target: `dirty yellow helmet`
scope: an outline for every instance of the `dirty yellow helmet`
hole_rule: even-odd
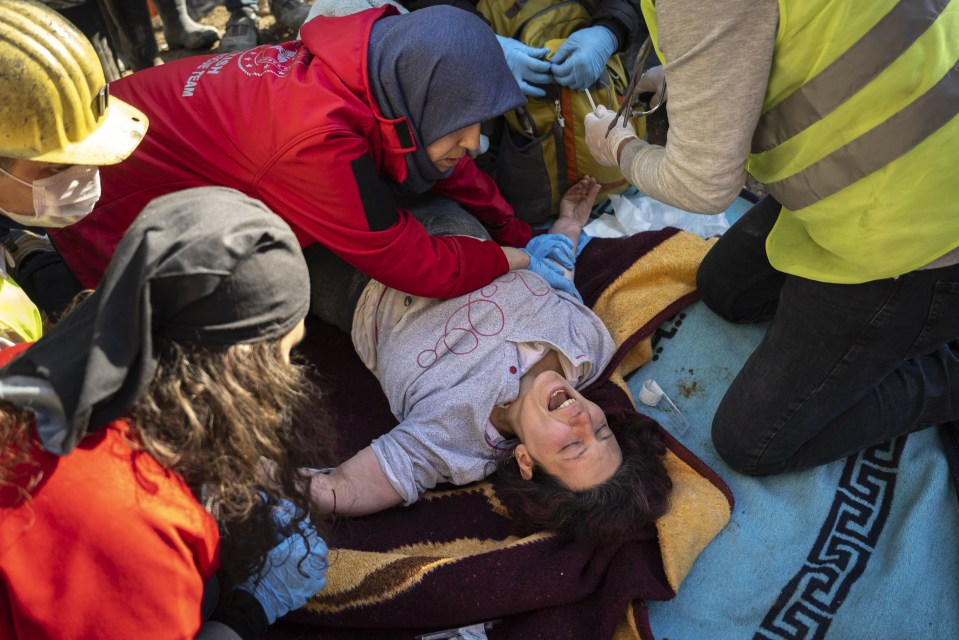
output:
[[[148,121],[144,113],[110,95],[99,60],[91,44],[83,34],[60,14],[31,0],[1,0],[0,5],[0,157],[26,158],[37,161],[70,164],[100,165],[120,162],[133,151],[146,132]]]

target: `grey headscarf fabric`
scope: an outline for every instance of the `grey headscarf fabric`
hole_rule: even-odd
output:
[[[157,349],[166,341],[207,346],[239,344],[281,338],[306,316],[310,299],[308,272],[298,242],[287,224],[258,201],[228,188],[201,187],[159,197],[146,207],[121,240],[98,289],[35,344],[0,370],[0,398],[31,410],[36,414],[38,436],[45,449],[60,456],[71,451],[85,435],[124,415],[152,381],[157,367]]]
[[[440,172],[429,160],[426,147],[446,135],[464,127],[483,122],[524,105],[526,100],[506,63],[502,49],[489,25],[473,14],[451,6],[432,6],[401,15],[387,17],[376,21],[371,32],[368,54],[370,82],[374,98],[383,114],[390,119],[407,118],[417,143],[417,150],[407,155],[408,178],[402,185],[408,192],[421,193],[429,189],[435,181],[448,176],[449,172]]]

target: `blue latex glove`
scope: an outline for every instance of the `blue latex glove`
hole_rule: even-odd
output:
[[[584,231],[581,231],[576,250],[575,257],[578,259],[586,245],[594,238]]]
[[[601,76],[608,60],[615,52],[618,45],[615,36],[607,27],[593,26],[572,33],[550,58],[553,64],[552,73],[555,82],[575,90],[585,90],[596,82]]]
[[[572,241],[566,236],[561,234],[547,233],[532,238],[527,245],[525,250],[530,255],[542,260],[547,259],[552,259],[566,269],[573,270],[575,263]]]
[[[545,95],[545,91],[530,84],[549,84],[553,82],[550,72],[551,64],[544,58],[550,53],[548,48],[536,48],[530,47],[514,39],[497,35],[498,40],[503,51],[508,65],[523,93],[528,96],[541,97]]]
[[[324,541],[320,538],[312,524],[307,521],[298,522],[299,529],[309,539],[310,553],[300,565],[306,551],[303,538],[297,533],[292,532],[292,517],[296,509],[288,500],[280,500],[278,504],[272,507],[271,517],[278,534],[284,537],[281,542],[268,552],[261,580],[254,586],[252,578],[237,587],[251,593],[261,605],[270,624],[287,613],[305,605],[309,599],[325,587],[328,549]],[[301,570],[308,575],[302,575]]]
[[[565,277],[563,267],[549,259],[539,258],[527,249],[522,249],[529,257],[530,263],[527,269],[544,278],[552,288],[563,291],[576,298],[582,303],[582,299],[573,282],[569,279]],[[571,251],[571,242],[569,251]]]

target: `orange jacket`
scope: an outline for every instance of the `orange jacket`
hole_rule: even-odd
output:
[[[219,563],[219,532],[216,524],[178,475],[161,467],[147,452],[133,452],[124,435],[129,427],[121,420],[87,437],[67,456],[59,457],[39,449],[34,458],[38,466],[17,470],[43,473],[38,485],[28,489],[22,477],[17,485],[0,488],[0,638],[188,638],[192,640],[201,626],[201,602],[205,583],[214,575]],[[0,366],[21,350],[20,345],[0,352]]]

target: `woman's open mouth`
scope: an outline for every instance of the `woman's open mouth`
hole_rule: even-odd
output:
[[[548,411],[555,411],[566,407],[576,402],[575,398],[570,396],[566,389],[558,389],[551,394],[548,400]]]

